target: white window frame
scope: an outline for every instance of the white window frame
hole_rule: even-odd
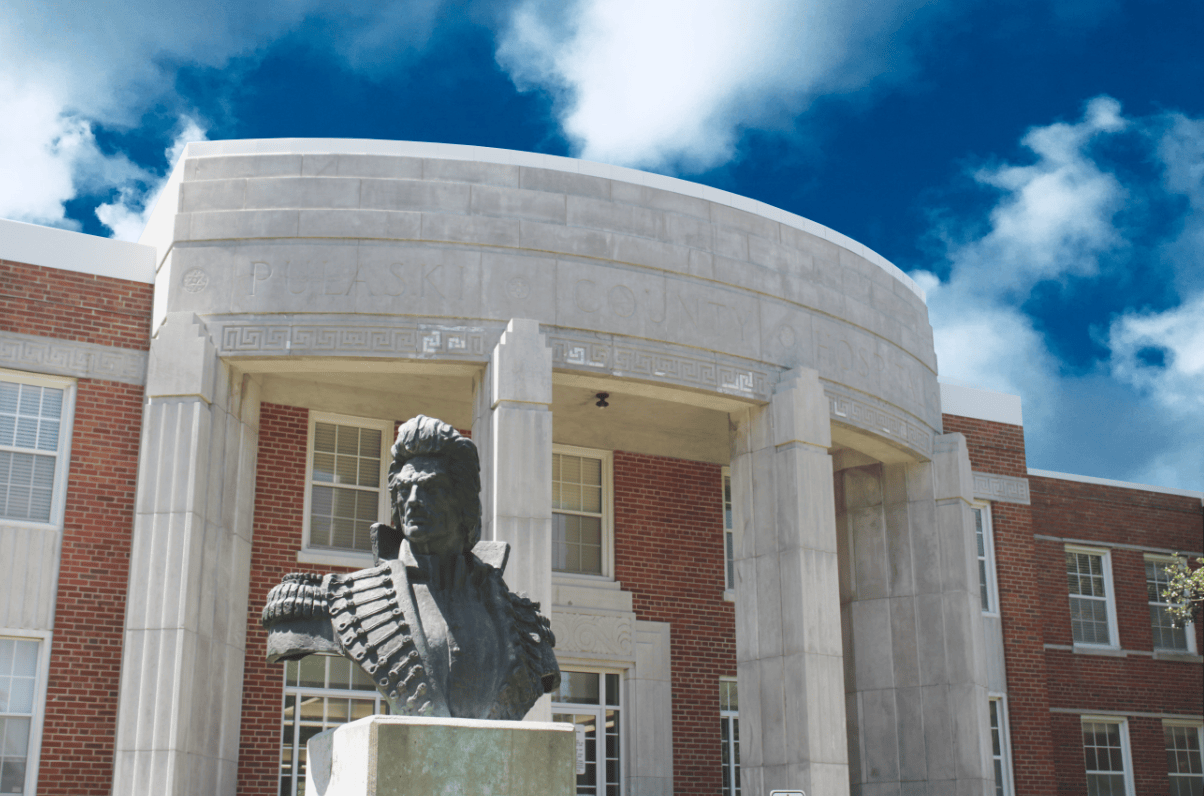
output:
[[[731,751],[730,759],[733,773],[738,775],[742,767],[738,758],[739,746],[738,731],[738,725],[732,724]],[[720,716],[721,720],[729,718],[739,722],[739,709],[733,710],[725,709],[720,705]],[[729,789],[732,794],[736,793],[735,783],[723,781],[721,789]],[[736,683],[738,678],[725,676],[718,679],[721,684],[725,682]],[[725,779],[722,769],[722,757],[721,760],[721,779]],[[745,791],[741,782],[740,792]],[[737,700],[740,698],[737,690]]]
[[[1185,622],[1184,629],[1187,644],[1186,649],[1159,647],[1154,643],[1153,648],[1157,651],[1184,654],[1193,654],[1197,653],[1194,623],[1190,619]],[[1186,564],[1185,558],[1179,556],[1151,553],[1145,553],[1143,557],[1143,564],[1148,561],[1153,562],[1161,569],[1179,563]],[[1161,602],[1157,605],[1170,606],[1165,602]],[[1147,602],[1150,606],[1156,604]]]
[[[976,502],[971,505],[972,510],[981,512],[983,526],[984,560],[988,606],[982,609],[982,614],[989,616],[999,616],[999,600],[993,529],[993,520],[990,502]]]
[[[595,574],[567,572],[552,569],[553,581],[568,580],[614,581],[613,482],[613,452],[610,451],[558,444],[553,444],[551,453],[593,458],[601,460],[602,497],[601,548],[601,574]]]
[[[1116,595],[1113,583],[1111,564],[1110,549],[1075,545],[1065,545],[1064,552],[1101,556],[1101,570],[1103,574],[1105,589],[1105,603],[1110,643],[1101,644],[1074,640],[1072,627],[1072,642],[1074,647],[1092,649],[1121,649],[1120,643],[1116,607]],[[1068,601],[1067,605],[1069,611],[1069,600],[1079,596],[1068,594]],[[1065,564],[1063,555],[1062,571],[1065,578]]]
[[[301,699],[305,697],[327,697],[337,699],[375,699],[375,715],[387,714],[388,705],[383,696],[375,689],[353,689],[323,688],[293,685],[288,682],[287,675],[290,665],[295,664],[299,665],[300,661],[290,661],[280,665],[281,675],[284,680],[282,691],[281,714],[281,725],[283,729],[283,715],[288,705],[289,696],[297,697],[295,705],[299,707]],[[297,794],[298,783],[304,785],[305,778],[298,772],[300,723],[299,710],[295,710],[293,721],[293,745],[291,753],[292,780],[290,794]],[[310,657],[331,658],[337,660],[351,660],[333,655],[318,654]],[[284,746],[281,738],[279,771],[283,769]],[[351,662],[352,667],[356,667],[355,663]]]
[[[1183,727],[1194,729],[1196,733],[1202,758],[1204,758],[1204,722],[1197,720],[1164,719],[1162,722],[1164,729],[1164,733],[1166,727]],[[1169,780],[1176,776],[1168,771],[1167,774]],[[1165,749],[1165,734],[1164,736],[1163,748]],[[1204,765],[1204,759],[1200,761]]]
[[[627,779],[630,762],[635,753],[628,722],[628,715],[631,711],[627,690],[630,684],[627,670],[594,666],[586,664],[579,665],[569,662],[563,662],[562,670],[578,673],[599,674],[600,705],[590,705],[553,702],[549,700],[551,713],[561,713],[579,710],[583,712],[599,711],[603,716],[607,709],[617,709],[619,713],[619,767],[618,780],[620,796],[628,791]],[[618,676],[618,706],[606,704],[605,677],[612,674]],[[597,749],[604,750],[604,737],[596,738]],[[598,796],[604,796],[606,788],[605,784],[598,787]],[[604,763],[598,768],[604,771]],[[572,793],[576,793],[576,784]]]
[[[382,435],[382,445],[380,465],[380,492],[378,508],[378,521],[388,523],[390,519],[390,505],[387,478],[388,468],[391,461],[390,449],[393,442],[394,421],[344,415],[310,410],[308,419],[306,463],[304,475],[303,534],[302,548],[297,552],[297,562],[303,563],[361,567],[372,564],[371,552],[335,549],[311,545],[311,509],[315,427],[317,423],[324,423],[380,430]]]
[[[723,513],[723,547],[724,569],[724,596],[726,600],[733,601],[735,597],[735,509],[734,493],[731,482],[731,470],[730,466],[723,466],[721,472],[721,498]],[[726,497],[730,491],[733,499],[730,501],[731,525],[728,525],[729,502]],[[729,559],[729,540],[731,551],[731,556]]]
[[[26,629],[14,629],[0,627],[0,637],[19,640],[33,640],[38,642],[38,659],[36,665],[36,675],[34,699],[34,710],[30,724],[29,746],[26,759],[26,772],[25,793],[31,796],[36,796],[48,684],[48,675],[52,636],[52,632]]]
[[[74,420],[74,408],[77,384],[75,379],[0,368],[0,381],[5,381],[63,390],[63,403],[61,412],[58,447],[55,453],[56,458],[52,499],[49,520],[45,522],[25,519],[4,518],[0,521],[9,526],[45,529],[63,527]],[[22,452],[31,452],[25,448],[2,446],[0,450]],[[42,455],[49,455],[48,451],[37,451]]]
[[[1133,765],[1129,735],[1127,718],[1113,715],[1097,715],[1085,714],[1080,716],[1080,746],[1082,750],[1082,724],[1087,722],[1113,724],[1119,725],[1119,731],[1124,769],[1123,775],[1126,792],[1126,796],[1135,796]],[[1084,758],[1084,783],[1088,774]]]
[[[992,692],[988,696],[988,703],[994,702],[998,704],[997,713],[999,726],[1001,753],[1001,765],[1004,775],[1003,792],[1005,796],[1014,796],[1014,775],[1010,737],[1010,724],[1005,694]],[[994,761],[993,747],[991,757]]]

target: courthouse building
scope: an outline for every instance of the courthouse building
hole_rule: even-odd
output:
[[[864,246],[811,221],[739,196],[662,176],[563,158],[470,147],[378,141],[282,140],[195,143],[185,148],[138,244],[0,221],[0,793],[285,795],[304,792],[304,742],[322,729],[384,709],[370,685],[340,657],[269,666],[259,617],[268,589],[289,571],[351,571],[371,564],[367,526],[387,518],[386,451],[399,421],[424,412],[469,433],[482,454],[483,537],[512,544],[507,583],[541,602],[552,621],[564,684],[529,715],[585,726],[589,764],[577,792],[599,796],[762,795],[775,787],[829,795],[1201,794],[1202,628],[1173,629],[1159,595],[1172,556],[1204,552],[1202,494],[1028,469],[1019,398],[940,381],[924,295],[904,273]]]

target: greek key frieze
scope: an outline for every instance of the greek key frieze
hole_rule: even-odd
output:
[[[131,384],[145,384],[147,355],[144,351],[6,332],[0,334],[0,367],[74,377],[114,381]]]
[[[1024,478],[974,472],[972,473],[975,498],[999,502],[1007,502],[1030,505],[1030,496],[1028,480]]]

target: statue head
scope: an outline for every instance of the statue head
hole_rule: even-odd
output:
[[[413,545],[439,551],[470,551],[480,539],[480,478],[478,453],[474,444],[445,422],[421,414],[403,423],[391,450],[392,460],[388,473],[393,526],[403,532]]]

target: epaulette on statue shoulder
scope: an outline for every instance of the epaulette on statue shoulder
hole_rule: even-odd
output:
[[[282,582],[269,591],[265,605],[261,614],[261,624],[265,629],[285,622],[311,620],[330,617],[326,592],[323,586],[323,576],[315,573],[291,573],[283,577]]]

